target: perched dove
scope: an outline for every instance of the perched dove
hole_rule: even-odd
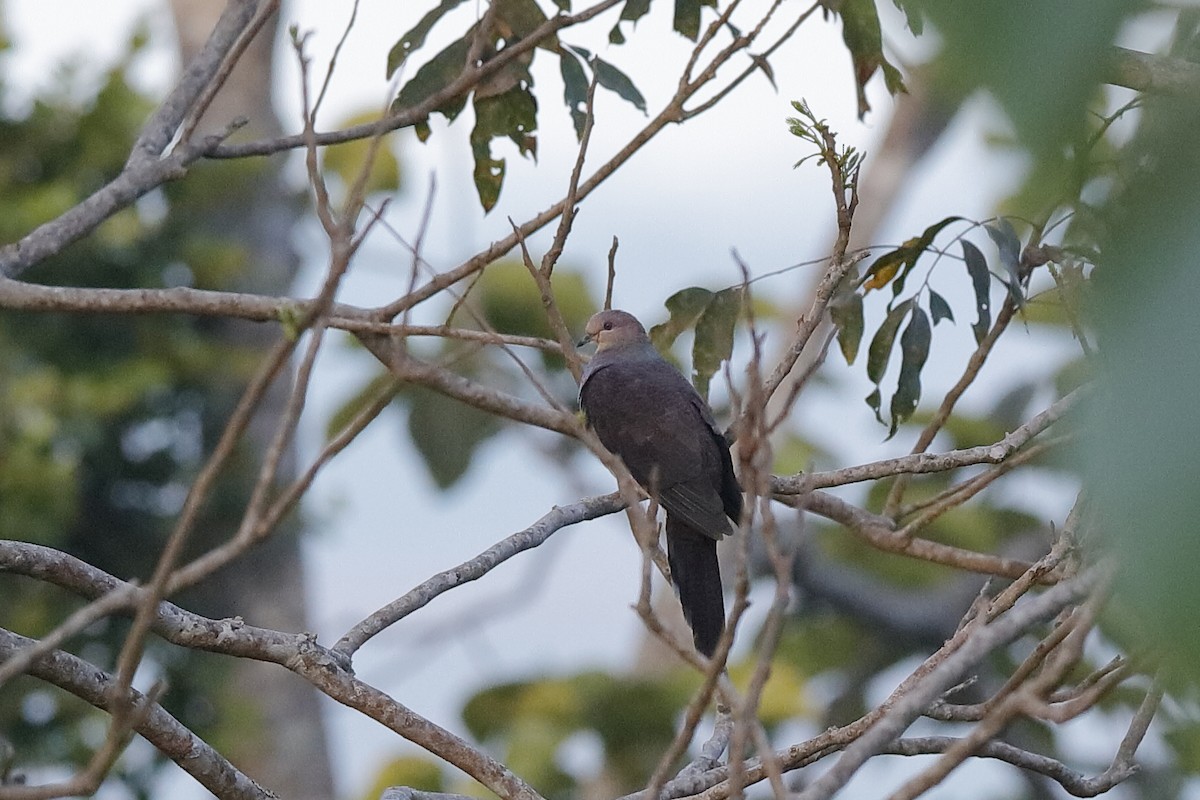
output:
[[[715,544],[740,517],[744,498],[734,472],[728,445],[704,400],[681,374],[658,354],[638,320],[625,311],[609,310],[594,315],[587,324],[587,339],[597,343],[597,352],[583,373],[578,399],[589,423],[604,446],[621,458],[639,484],[665,509],[668,563],[697,650],[711,657],[724,628],[724,600]]]

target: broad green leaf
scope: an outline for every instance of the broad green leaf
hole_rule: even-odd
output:
[[[895,337],[900,325],[913,306],[914,300],[910,298],[891,310],[873,337],[868,347],[867,376],[877,387],[884,375],[894,345]]]
[[[976,342],[980,343],[989,331],[991,324],[990,295],[990,276],[985,258],[979,248],[964,238],[961,243],[965,265],[971,279],[975,296],[978,319],[972,326]]]
[[[855,292],[845,292],[834,297],[829,306],[831,319],[837,330],[837,341],[847,364],[852,364],[856,358],[864,331],[863,297]]]
[[[420,68],[417,72],[401,89],[391,107],[393,111],[415,107],[443,89],[462,73],[464,68],[474,30],[474,27],[465,36],[449,45]],[[466,94],[451,99],[435,110],[443,114],[448,120],[453,120],[466,104]]]
[[[732,352],[735,330],[742,306],[742,290],[739,286],[721,290],[714,295],[696,322],[693,349],[693,382],[701,396],[707,398],[712,377],[720,368],[721,363],[729,359]]]
[[[491,140],[505,135],[516,144],[522,155],[536,155],[536,100],[529,89],[518,86],[503,94],[475,99],[474,104],[476,123],[469,137],[475,161],[474,179],[480,201],[485,211],[490,211],[497,202],[505,173],[505,160],[492,157]]]
[[[652,327],[648,333],[655,348],[666,355],[680,334],[695,324],[714,297],[714,293],[701,287],[691,287],[680,290],[668,298],[664,304],[670,314],[669,318],[666,322]]]
[[[942,319],[948,319],[951,323],[955,322],[951,308],[945,299],[938,293],[930,288],[929,292],[930,310],[935,327]]]
[[[838,8],[843,24],[843,38],[853,61],[858,101],[858,115],[861,120],[870,109],[864,87],[876,71],[882,68],[888,90],[893,94],[906,91],[899,71],[888,62],[882,51],[882,36],[875,0],[842,0]]]
[[[675,0],[674,7],[673,30],[693,41],[697,40],[699,34],[702,0]]]
[[[638,22],[650,9],[650,0],[626,0],[620,15],[620,21]]]
[[[402,395],[409,405],[408,432],[432,478],[440,489],[447,489],[453,485],[468,471],[477,447],[501,429],[499,418],[424,387],[412,387]]]
[[[589,82],[582,64],[578,58],[567,48],[563,48],[560,53],[560,70],[564,86],[564,100],[572,119],[577,140],[581,139],[586,122],[586,105]]]
[[[611,64],[595,56],[590,62],[599,85],[614,92],[644,113],[647,111],[646,101],[634,84],[625,74]]]
[[[920,306],[914,305],[909,323],[901,336],[901,346],[902,362],[896,390],[890,402],[891,421],[889,438],[895,434],[900,423],[904,422],[913,414],[919,401],[921,392],[920,373],[924,366],[928,357],[931,340],[931,328],[929,318]]]
[[[429,31],[444,15],[462,3],[465,0],[441,0],[438,6],[424,15],[418,24],[404,34],[389,51],[387,59],[386,77],[390,79],[398,68],[402,65],[410,54],[422,46]]]
[[[537,27],[546,21],[547,17],[535,0],[493,0],[499,3],[496,14],[497,34],[506,41],[511,41],[524,38],[534,31]],[[539,43],[539,47],[556,49],[557,38],[552,36]]]

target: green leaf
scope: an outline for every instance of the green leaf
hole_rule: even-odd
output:
[[[881,30],[875,0],[842,0],[838,8],[843,24],[843,38],[853,61],[858,101],[858,115],[861,120],[870,109],[865,92],[865,86],[878,69],[883,69],[888,90],[893,94],[906,91],[899,72],[883,55]]]
[[[712,377],[719,369],[722,362],[729,359],[732,352],[735,328],[742,308],[742,290],[740,286],[721,290],[714,295],[696,322],[692,364],[693,368],[693,383],[702,397],[707,398]]]
[[[568,108],[573,123],[577,141],[581,139],[586,122],[586,105],[589,82],[582,64],[578,58],[567,48],[563,48],[560,54],[560,70],[564,86],[564,102]]]
[[[680,34],[693,41],[697,40],[699,34],[702,0],[675,0],[674,9],[673,29]]]
[[[438,6],[424,15],[418,24],[401,36],[389,52],[387,58],[386,76],[389,80],[398,68],[403,64],[409,55],[422,46],[429,31],[444,15],[462,3],[465,0],[441,0]]]
[[[414,387],[404,393],[410,407],[408,421],[409,434],[432,478],[440,489],[446,489],[454,485],[467,471],[478,446],[499,431],[501,427],[497,417],[423,387]]]
[[[845,292],[834,297],[829,306],[831,319],[836,328],[839,347],[848,365],[854,363],[864,331],[863,297],[855,292]]]
[[[515,143],[522,155],[536,155],[536,100],[529,89],[518,86],[502,94],[486,97],[476,97],[474,103],[476,122],[469,138],[475,161],[474,179],[480,201],[485,211],[490,211],[497,202],[505,173],[505,160],[492,157],[491,140],[504,135]]]
[[[650,0],[626,0],[620,15],[620,20],[632,22],[636,22],[649,12],[650,8]]]
[[[1001,217],[993,224],[988,224],[984,226],[989,235],[997,246],[1000,260],[1009,276],[1006,283],[1018,307],[1023,306],[1024,300],[1021,284],[1020,269],[1019,263],[1020,259],[1021,243],[1013,227],[1007,218]]]
[[[498,35],[506,41],[511,41],[525,38],[548,19],[535,0],[495,0],[498,4],[496,18]],[[557,37],[552,35],[541,41],[537,46],[549,49],[557,49]]]
[[[620,23],[619,21],[611,28],[608,38],[609,43],[613,45],[619,45],[624,44],[626,40],[624,35],[620,28]]]
[[[701,287],[690,287],[681,290],[667,298],[664,304],[671,315],[667,321],[650,329],[649,336],[655,347],[662,353],[666,354],[680,334],[695,324],[714,297],[714,293]]]
[[[904,318],[912,308],[914,301],[911,297],[891,310],[873,337],[868,347],[867,377],[878,386],[885,372],[899,327]]]
[[[977,344],[981,342],[990,328],[991,322],[990,297],[990,276],[985,258],[980,250],[970,241],[963,239],[961,243],[965,265],[972,282],[976,301],[976,307],[978,318],[972,327]]]
[[[931,328],[929,318],[920,306],[914,305],[910,321],[901,337],[902,362],[896,391],[890,402],[891,422],[889,433],[889,439],[896,433],[899,424],[911,417],[919,401],[921,391],[920,374],[928,357],[931,340]]]
[[[401,89],[391,107],[392,111],[414,107],[436,94],[457,78],[464,68],[474,30],[474,26],[467,35],[449,45],[421,67],[413,77]],[[452,120],[456,117],[465,105],[466,94],[451,99],[435,110]]]
[[[935,327],[942,319],[948,319],[951,323],[955,322],[951,308],[945,299],[938,293],[930,288],[929,292],[930,310]]]
[[[644,113],[647,111],[646,101],[634,84],[625,74],[611,64],[595,56],[591,62],[596,79],[599,85],[614,92]]]
[[[911,0],[893,0],[895,6],[905,14],[907,26],[914,36],[921,36],[923,32],[924,18],[916,3]]]
[[[872,391],[865,399],[865,401],[873,411],[877,420],[880,424],[884,424],[881,414],[881,391],[878,385]]]

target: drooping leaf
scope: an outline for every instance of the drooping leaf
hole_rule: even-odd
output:
[[[719,369],[722,362],[729,359],[732,352],[735,328],[742,306],[742,291],[740,286],[724,289],[714,294],[696,323],[693,347],[693,383],[701,396],[707,398],[712,377]]]
[[[949,216],[927,227],[920,236],[908,239],[898,248],[879,257],[866,272],[864,285],[868,290],[881,288],[893,280],[893,297],[897,296],[903,290],[904,282],[908,274],[915,266],[920,257],[928,248],[939,233],[948,225],[963,218],[957,216]]]
[[[564,100],[572,119],[577,140],[581,139],[586,122],[586,105],[589,82],[582,64],[578,58],[567,48],[563,48],[560,53],[560,70],[564,86]]]
[[[671,315],[667,321],[650,329],[649,336],[656,349],[665,354],[675,342],[679,335],[692,326],[712,301],[715,293],[701,287],[690,287],[681,290],[670,296],[664,304]]]
[[[848,365],[852,364],[856,358],[864,331],[863,297],[855,292],[845,292],[834,297],[829,306],[831,319],[836,328],[839,347]]]
[[[675,0],[674,9],[673,30],[693,41],[697,40],[699,33],[702,1],[698,0]]]
[[[778,90],[775,79],[774,70],[767,57],[756,54],[747,54],[751,61],[765,74],[773,89]]]
[[[498,36],[508,42],[524,38],[530,34],[548,18],[535,0],[494,0],[499,4],[495,15],[496,31]],[[557,49],[557,36],[551,36],[539,42],[538,46],[549,49]]]
[[[990,277],[985,258],[980,250],[970,241],[963,239],[961,243],[965,265],[972,282],[975,296],[978,319],[972,326],[976,342],[981,343],[991,326],[990,295]]]
[[[476,97],[474,104],[476,123],[469,138],[475,161],[474,178],[478,196],[485,211],[490,211],[497,201],[505,173],[505,160],[494,158],[491,152],[491,140],[505,135],[516,144],[522,155],[536,155],[536,101],[530,89],[517,86],[503,94],[489,97]]]
[[[868,347],[867,376],[872,382],[878,386],[886,370],[897,332],[901,323],[913,306],[914,301],[911,297],[891,310],[873,337]]]
[[[888,90],[893,94],[906,91],[899,71],[888,62],[882,51],[882,35],[875,0],[842,0],[839,9],[843,24],[843,39],[850,53],[853,62],[858,100],[858,115],[861,120],[870,109],[864,87],[877,70],[883,69]]]
[[[465,63],[474,29],[474,27],[468,34],[445,48],[420,68],[417,72],[401,89],[391,107],[393,111],[414,107],[440,91],[453,81],[462,71]],[[435,109],[449,120],[453,120],[465,105],[466,98],[465,94],[452,99]]]
[[[410,54],[422,46],[429,31],[444,15],[462,3],[465,0],[441,0],[437,7],[426,13],[416,25],[404,34],[400,38],[388,53],[386,71],[386,76],[389,80],[405,61]]]
[[[590,61],[597,81],[599,85],[614,92],[624,99],[632,104],[639,110],[645,113],[647,108],[645,99],[627,75],[608,62],[596,57]]]
[[[1012,225],[1007,218],[1001,217],[996,222],[984,226],[989,235],[997,247],[1001,263],[1009,277],[1006,283],[1018,307],[1022,307],[1024,299],[1021,285],[1020,262],[1021,243]]]
[[[931,340],[931,328],[929,318],[920,306],[914,305],[909,323],[901,336],[901,367],[896,390],[890,402],[891,421],[889,439],[895,434],[899,425],[910,417],[915,410],[920,398],[921,389],[920,374],[928,357]]]
[[[865,401],[873,411],[877,421],[881,424],[885,423],[881,415],[881,403],[882,399],[880,386],[876,386],[872,391],[865,399]]]
[[[930,288],[929,292],[930,308],[930,312],[932,316],[933,325],[937,325],[942,319],[948,319],[951,323],[955,322],[951,308],[945,299],[938,293]]]
[[[445,489],[455,484],[468,470],[477,447],[500,430],[499,419],[488,413],[423,387],[414,387],[403,394],[409,405],[408,429],[410,436],[438,488]]]
[[[638,22],[650,9],[650,0],[626,0],[620,15],[620,21]]]
[[[608,38],[609,43],[613,45],[619,45],[624,44],[626,40],[624,35],[620,28],[620,22],[618,21],[610,30]]]

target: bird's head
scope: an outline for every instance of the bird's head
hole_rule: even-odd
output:
[[[597,343],[597,352],[622,345],[648,342],[648,337],[642,325],[633,315],[621,310],[604,310],[592,316],[586,325],[586,335],[580,344],[591,341]]]

